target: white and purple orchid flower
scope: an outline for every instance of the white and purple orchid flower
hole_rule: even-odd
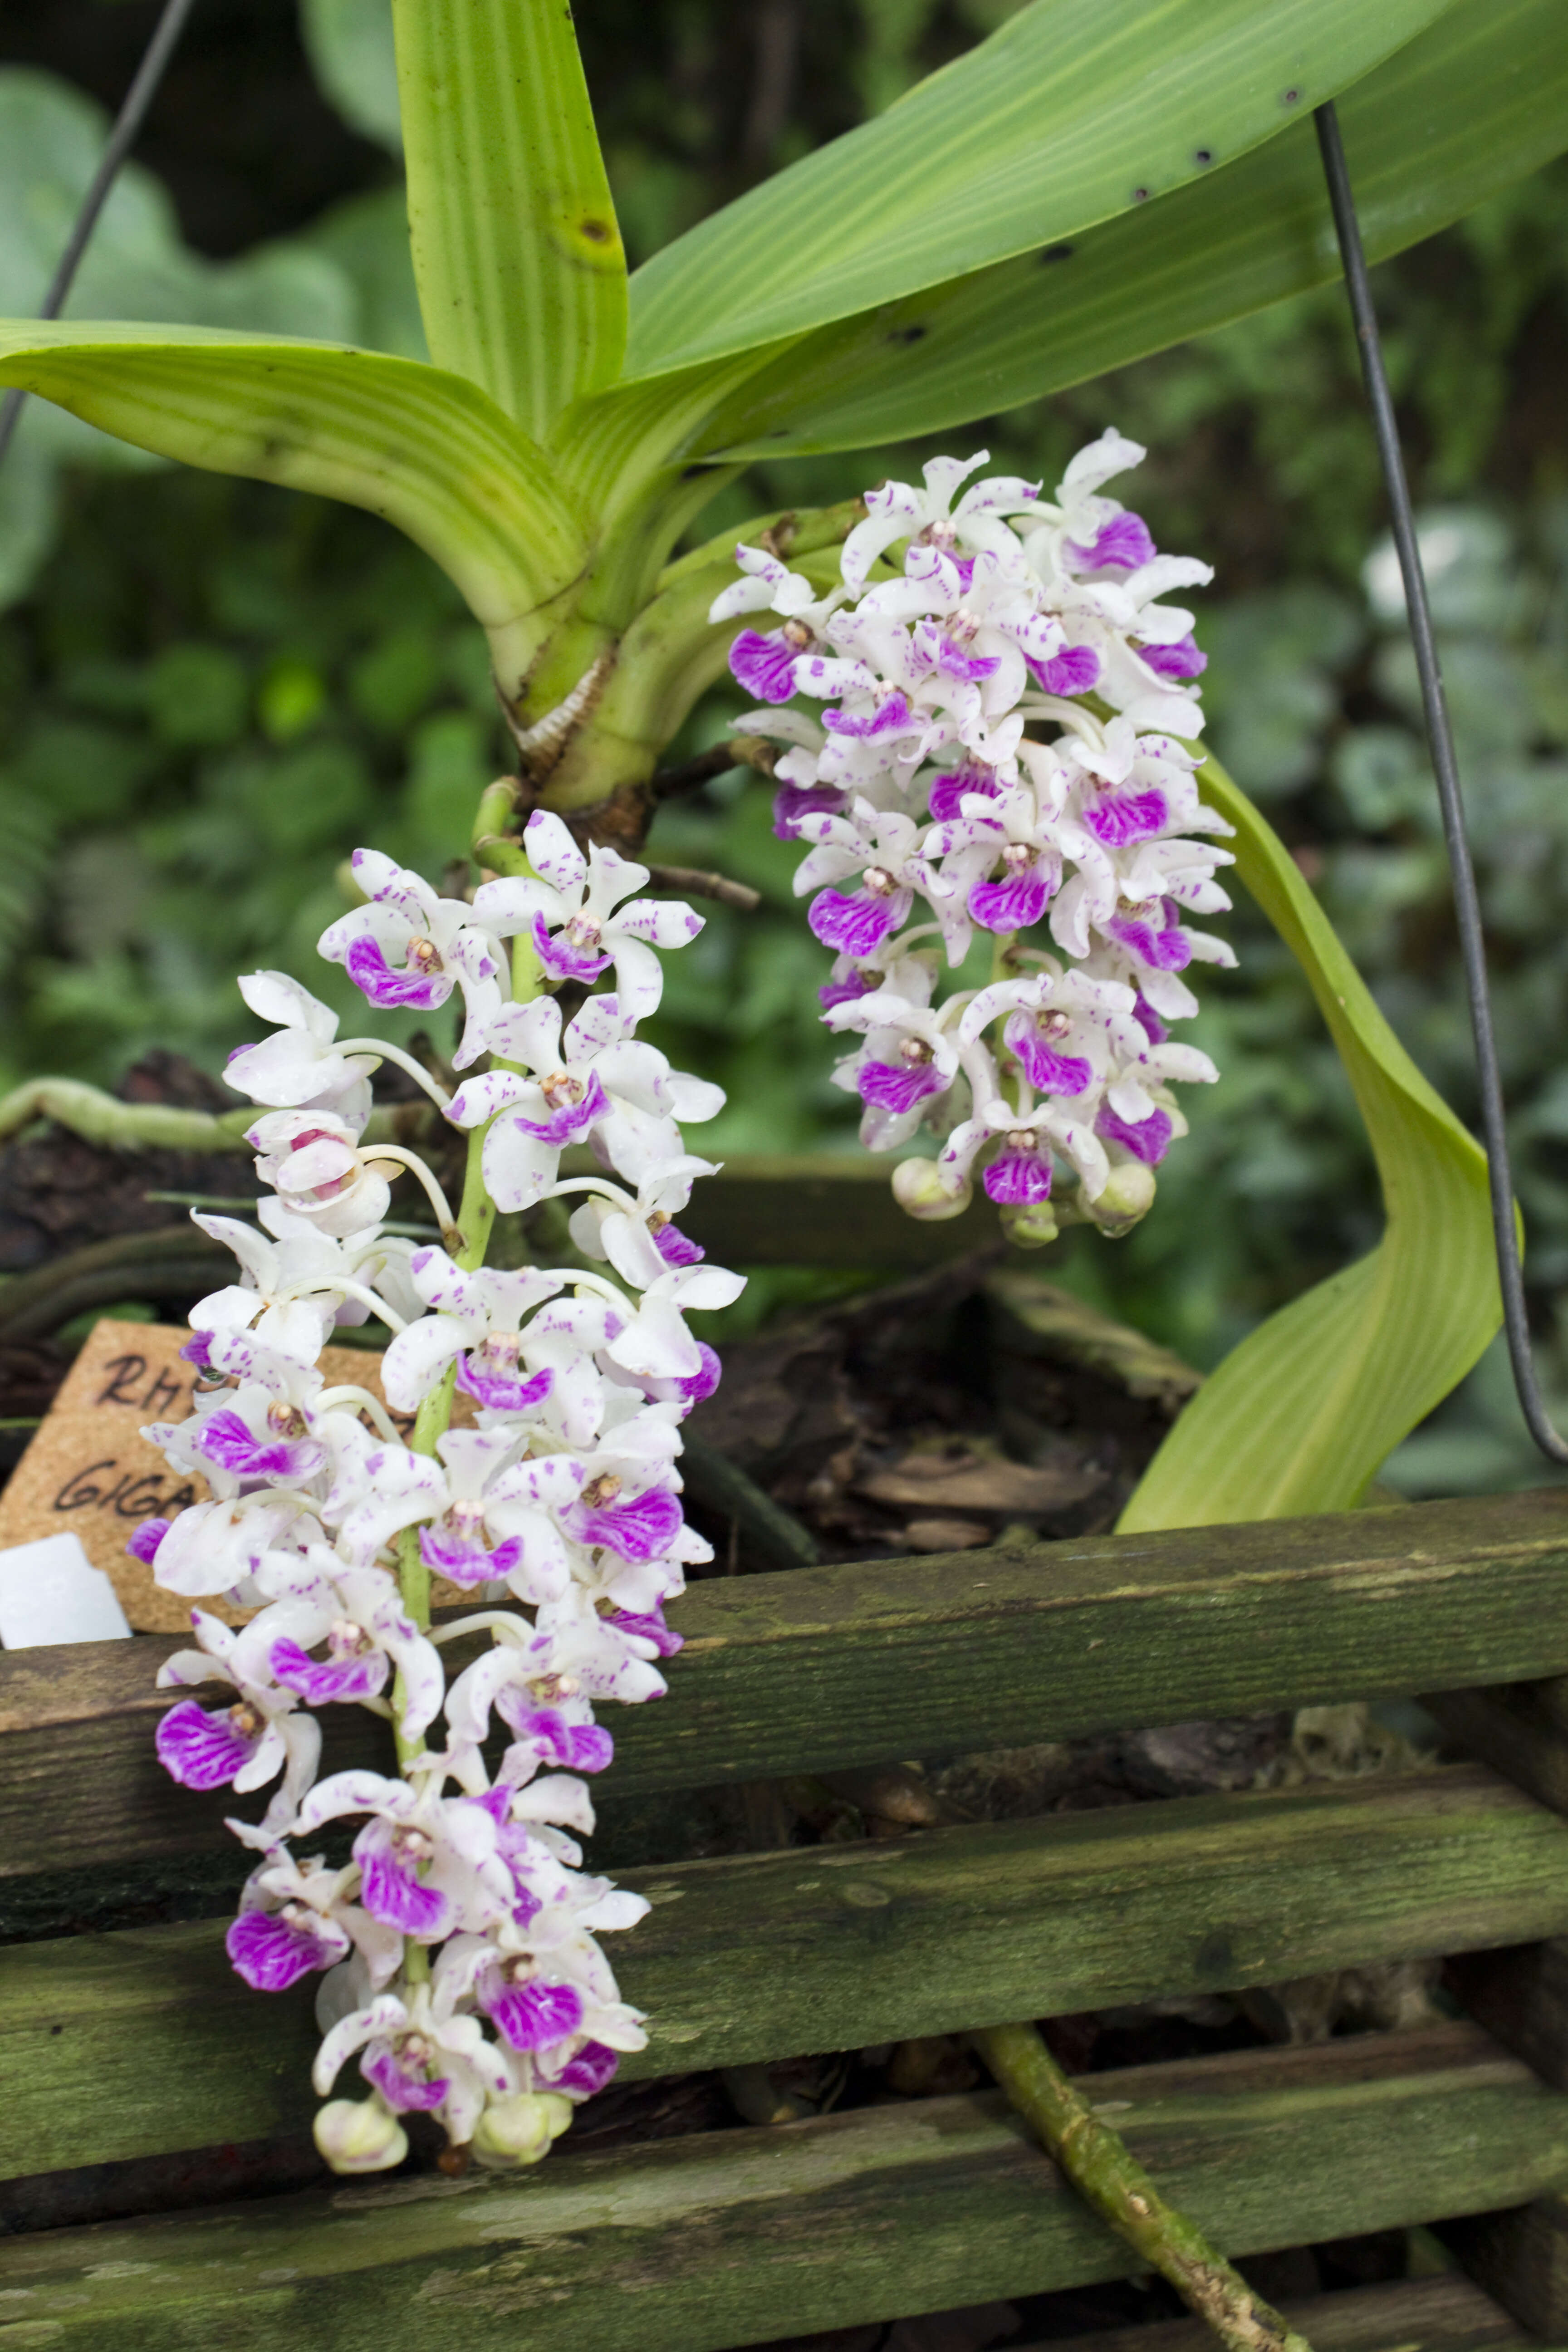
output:
[[[500,878],[482,884],[475,895],[473,915],[484,927],[507,936],[526,933],[543,970],[555,983],[569,981],[591,984],[614,964],[616,999],[633,1022],[646,1019],[658,1009],[662,992],[662,970],[655,949],[668,951],[689,944],[703,928],[703,919],[684,903],[642,898],[621,903],[649,883],[649,869],[624,858],[611,847],[594,845],[585,857],[560,816],[541,810],[531,815],[522,842],[534,877]]]

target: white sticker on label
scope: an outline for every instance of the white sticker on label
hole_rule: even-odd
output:
[[[8,1650],[129,1637],[132,1631],[109,1576],[92,1565],[77,1534],[62,1533],[0,1551],[0,1645]]]

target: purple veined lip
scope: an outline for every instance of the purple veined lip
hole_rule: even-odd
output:
[[[776,838],[787,840],[798,838],[800,823],[807,816],[819,814],[831,815],[840,814],[845,804],[846,795],[841,790],[826,784],[801,786],[785,783],[778,787],[774,796],[773,830]]]
[[[1166,1041],[1170,1031],[1141,992],[1136,997],[1133,1008],[1133,1016],[1143,1029],[1151,1044],[1157,1045]]]
[[[195,1442],[196,1449],[217,1465],[240,1477],[264,1478],[301,1481],[314,1475],[326,1465],[325,1449],[313,1438],[258,1440],[240,1415],[231,1408],[223,1407],[207,1415]]]
[[[719,1354],[707,1343],[697,1339],[696,1344],[701,1366],[698,1372],[677,1381],[676,1385],[680,1394],[690,1403],[700,1402],[715,1391],[721,1378],[722,1367]]]
[[[1036,867],[995,882],[986,881],[976,884],[968,894],[968,911],[977,923],[999,934],[1029,929],[1042,919],[1051,893],[1046,877]]]
[[[667,1265],[678,1268],[700,1263],[705,1259],[706,1251],[671,1223],[667,1223],[653,1231],[652,1238],[660,1255]]]
[[[1079,1056],[1061,1054],[1041,1034],[1033,1014],[1021,1010],[1010,1015],[1004,1028],[1005,1042],[1018,1060],[1030,1085],[1040,1093],[1075,1095],[1082,1092],[1089,1084],[1093,1074],[1091,1062]]]
[[[733,677],[758,699],[774,706],[789,700],[795,689],[795,668],[801,648],[791,645],[783,629],[763,634],[749,627],[738,632],[730,647],[729,665]]]
[[[574,1538],[586,1545],[606,1547],[631,1562],[645,1562],[660,1557],[675,1539],[684,1523],[679,1497],[664,1489],[655,1488],[633,1499],[598,1507],[581,1501],[573,1505],[564,1520]]]
[[[554,2090],[577,2100],[594,2096],[605,2088],[618,2069],[618,2054],[600,2042],[589,2041],[552,2076],[536,2071],[536,2079],[542,2087]]]
[[[283,1687],[292,1690],[311,1706],[373,1696],[382,1689],[391,1669],[386,1653],[375,1648],[353,1657],[316,1661],[298,1643],[286,1638],[274,1642],[268,1658],[274,1676]]]
[[[613,1735],[595,1724],[572,1725],[555,1709],[536,1709],[527,1712],[514,1711],[503,1703],[514,1694],[501,1693],[496,1706],[520,1738],[531,1739],[542,1752],[545,1760],[570,1770],[595,1773],[606,1769],[614,1758]]]
[[[1182,971],[1191,961],[1192,950],[1185,934],[1163,908],[1165,918],[1158,929],[1150,919],[1113,915],[1105,927],[1109,934],[1154,970]]]
[[[861,890],[848,896],[830,887],[818,893],[808,908],[808,924],[816,939],[836,951],[860,958],[872,954],[903,918],[910,894],[902,888],[889,896]]]
[[[199,1370],[209,1373],[212,1370],[210,1350],[211,1334],[199,1330],[195,1332],[191,1339],[182,1345],[178,1351],[179,1359],[189,1362]]]
[[[498,1966],[482,1972],[476,1985],[477,1997],[507,2042],[517,2051],[531,2051],[564,2041],[580,2028],[584,2011],[581,1996],[572,1985],[534,1980],[521,1984],[510,1982]]]
[[[1145,1166],[1157,1166],[1168,1151],[1173,1137],[1173,1124],[1167,1112],[1156,1107],[1146,1119],[1135,1122],[1125,1120],[1106,1105],[1096,1117],[1096,1132],[1104,1139],[1120,1144]]]
[[[522,1131],[549,1145],[563,1145],[578,1139],[599,1119],[607,1115],[610,1106],[597,1072],[591,1072],[582,1098],[574,1104],[567,1104],[542,1121],[531,1120],[519,1114],[512,1115],[510,1123]]]
[[[521,1538],[513,1538],[491,1549],[468,1536],[442,1534],[437,1525],[420,1528],[420,1553],[426,1565],[460,1587],[466,1588],[510,1575],[523,1563],[524,1549]]]
[[[424,1885],[413,1869],[399,1860],[390,1823],[374,1819],[355,1838],[352,1851],[362,1870],[362,1905],[372,1916],[407,1934],[427,1937],[442,1932],[451,1906],[440,1889]]]
[[[965,558],[953,555],[949,558],[953,563],[958,575],[961,591],[967,592],[972,585],[975,562],[973,557]]]
[[[1088,545],[1069,542],[1068,551],[1085,569],[1095,570],[1115,567],[1131,571],[1152,560],[1157,551],[1145,521],[1137,514],[1126,510],[1108,521]]]
[[[989,799],[999,797],[1001,786],[993,770],[965,767],[955,771],[940,774],[933,780],[930,793],[929,812],[932,820],[942,823],[952,822],[962,815],[962,801],[964,796],[981,795]]]
[[[865,973],[856,971],[839,979],[831,979],[818,989],[819,1000],[826,1012],[839,1003],[857,1001],[880,985],[880,975]]]
[[[612,960],[609,955],[575,949],[563,934],[552,934],[542,913],[534,916],[531,933],[532,946],[543,968],[554,979],[592,982],[606,969]]]
[[[381,1009],[406,1006],[428,1010],[440,1006],[450,993],[455,982],[450,971],[422,973],[395,971],[387,965],[380,946],[372,939],[362,935],[351,943],[344,961],[350,977],[373,1004]]]
[[[351,1942],[345,1931],[298,1905],[290,1906],[296,1916],[258,1909],[243,1912],[232,1922],[226,1935],[226,1948],[236,1971],[255,1989],[265,1991],[282,1991],[309,1973],[331,1966],[346,1955]]]
[[[1099,655],[1088,646],[1068,646],[1045,663],[1026,656],[1026,666],[1044,691],[1066,699],[1091,691],[1100,678],[1101,666]]]
[[[906,1113],[921,1101],[944,1090],[951,1081],[933,1061],[891,1064],[869,1061],[861,1064],[856,1074],[856,1086],[863,1102],[895,1114]]]
[[[1083,807],[1083,824],[1107,847],[1117,848],[1157,835],[1169,822],[1169,804],[1163,793],[1154,787],[1141,792],[1106,791],[1091,795]]]
[[[379,2047],[373,2043],[361,2062],[360,2073],[381,2093],[387,2105],[398,2112],[426,2111],[440,2106],[450,2087],[447,2077],[427,2078],[423,2070],[404,2065],[396,2056],[395,2044],[385,2042]]]
[[[1163,677],[1178,681],[1200,675],[1207,668],[1208,656],[1198,648],[1194,635],[1190,633],[1173,643],[1164,645],[1137,644],[1136,649],[1146,665]]]
[[[173,1523],[169,1518],[154,1517],[142,1520],[133,1528],[125,1547],[126,1553],[146,1564],[154,1562],[158,1549]]]
[[[858,716],[829,709],[824,711],[824,726],[828,732],[853,739],[873,739],[905,729],[910,724],[910,711],[902,690],[894,689],[871,714]]]
[[[644,1612],[615,1611],[606,1621],[621,1632],[654,1643],[661,1658],[676,1654],[684,1645],[684,1637],[667,1625],[661,1607]]]
[[[939,675],[960,681],[979,682],[994,675],[999,667],[1000,657],[995,656],[970,656],[953,640],[945,635],[940,635],[937,641],[936,660]]]
[[[159,1722],[155,1734],[156,1752],[164,1768],[180,1785],[204,1791],[231,1783],[250,1761],[266,1727],[258,1716],[253,1734],[236,1723],[235,1717],[243,1713],[242,1706],[221,1713],[209,1713],[191,1698],[176,1704]]]
[[[1033,1206],[1049,1198],[1052,1173],[1049,1160],[1037,1150],[1005,1149],[983,1171],[983,1184],[988,1197],[1001,1206]]]
[[[512,1412],[526,1412],[543,1401],[552,1390],[554,1375],[549,1367],[531,1377],[488,1370],[477,1352],[458,1358],[457,1386],[486,1408]]]

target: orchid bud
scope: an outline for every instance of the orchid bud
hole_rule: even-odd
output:
[[[1002,1206],[1000,1213],[1000,1223],[1005,1235],[1013,1245],[1024,1248],[1036,1248],[1044,1246],[1058,1238],[1059,1226],[1054,1204],[1048,1200],[1036,1203]]]
[[[490,2100],[479,2119],[470,2146],[475,2159],[487,2168],[500,2169],[531,2165],[543,2158],[553,2140],[570,2126],[574,2104],[557,2093],[519,2093]]]
[[[1092,1202],[1085,1202],[1086,1215],[1108,1239],[1124,1235],[1146,1215],[1153,1204],[1157,1181],[1153,1169],[1136,1160],[1130,1159],[1113,1165],[1105,1187]]]
[[[313,2122],[313,2135],[318,2150],[334,2173],[348,2175],[382,2171],[398,2165],[408,2153],[408,2142],[400,2122],[377,2095],[374,2095],[360,2103],[337,2098],[320,2108]]]
[[[891,1187],[895,1200],[907,1214],[923,1222],[945,1221],[962,1214],[971,1204],[972,1185],[965,1180],[957,1192],[948,1190],[933,1160],[911,1158],[900,1163],[893,1171]]]

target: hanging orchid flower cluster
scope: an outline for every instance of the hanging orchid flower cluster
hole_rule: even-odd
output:
[[[710,1549],[683,1521],[680,1421],[718,1380],[718,1358],[686,1328],[689,1310],[729,1304],[742,1288],[673,1223],[709,1163],[686,1153],[680,1122],[711,1118],[723,1097],[634,1035],[661,994],[660,950],[684,945],[701,926],[687,907],[635,897],[649,876],[605,847],[583,856],[560,818],[536,814],[524,835],[530,874],[482,881],[471,899],[446,899],[377,853],[353,861],[364,900],[320,942],[375,1006],[433,1008],[461,993],[460,1070],[492,1057],[449,1097],[414,1060],[375,1037],[338,1040],[336,1016],[285,975],[262,971],[240,982],[248,1005],[279,1027],[230,1061],[229,1082],[264,1108],[248,1138],[273,1193],[258,1209],[263,1233],[221,1216],[195,1220],[237,1253],[241,1278],[199,1303],[187,1351],[203,1383],[190,1419],[148,1431],[176,1467],[205,1478],[212,1497],[138,1528],[131,1547],[192,1610],[196,1645],[170,1658],[160,1679],[174,1688],[227,1683],[226,1706],[182,1696],[158,1726],[159,1757],[191,1789],[273,1790],[260,1822],[229,1824],[258,1858],[226,1943],[239,1974],[269,1991],[321,1970],[315,2086],[324,2097],[354,2057],[369,2096],[332,2099],[317,2114],[317,2145],[338,2172],[377,2171],[401,2160],[410,2111],[438,2118],[454,2149],[493,2168],[532,2162],[645,2035],[596,1939],[637,1922],[647,1905],[579,1867],[595,1813],[583,1779],[612,1759],[595,1705],[661,1696],[658,1660],[680,1646],[662,1610]],[[468,1182],[458,1214],[414,1153],[362,1142],[377,1061],[400,1063],[470,1139]],[[576,1268],[488,1271],[481,1262],[493,1213],[573,1196]],[[382,1381],[392,1412],[415,1416],[411,1444],[371,1391],[327,1384],[318,1360],[334,1327],[374,1313],[394,1329]],[[336,1703],[391,1718],[400,1770],[319,1773],[321,1708]],[[440,1244],[416,1247],[383,1232],[390,1176],[411,1166],[439,1219]],[[427,1595],[435,1574],[485,1605],[432,1631]],[[588,995],[565,1024],[551,985],[595,982],[614,965],[614,991]],[[444,1644],[477,1633],[489,1643],[447,1685]],[[312,1846],[340,1823],[358,1824],[347,1860],[331,1863]],[[560,1179],[562,1152],[583,1144],[606,1174]],[[251,1615],[236,1628],[198,1604],[216,1597]],[[524,1001],[508,1000],[509,941]]]
[[[1018,1240],[1047,1241],[1057,1231],[1053,1160],[1077,1176],[1071,1213],[1121,1233],[1152,1204],[1156,1167],[1184,1124],[1171,1082],[1215,1079],[1207,1055],[1169,1040],[1167,1024],[1198,1010],[1182,974],[1191,961],[1233,962],[1226,944],[1182,919],[1229,905],[1215,876],[1230,853],[1205,838],[1231,829],[1199,801],[1191,745],[1203,728],[1192,614],[1161,599],[1213,576],[1201,562],[1157,553],[1146,525],[1100,487],[1146,453],[1113,430],[1073,458],[1051,502],[1021,479],[991,477],[959,491],[985,457],[931,461],[921,488],[890,482],[871,492],[842,550],[841,583],[824,594],[763,548],[737,549],[743,575],[710,608],[715,624],[771,608],[783,625],[739,632],[730,653],[734,677],[764,704],[737,724],[781,742],[774,831],[811,845],[795,878],[815,935],[837,955],[822,1000],[826,1024],[857,1039],[835,1079],[863,1100],[862,1141],[878,1151],[903,1148],[924,1123],[942,1139],[937,1159],[909,1158],[894,1172],[894,1193],[918,1217],[956,1215],[970,1201],[974,1170]],[[938,998],[939,969],[964,961],[977,929],[997,941],[989,982]]]

